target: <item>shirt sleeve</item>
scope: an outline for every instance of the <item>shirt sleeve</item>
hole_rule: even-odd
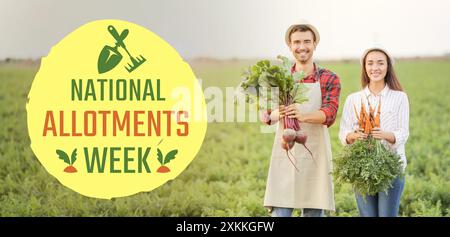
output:
[[[330,74],[327,78],[324,84],[324,90],[322,90],[323,95],[322,96],[322,104],[320,109],[325,113],[326,119],[323,124],[328,126],[329,128],[335,121],[339,105],[339,99],[341,87],[339,77],[335,74]]]
[[[405,144],[409,136],[409,102],[406,94],[403,94],[401,101],[398,116],[399,114],[399,117],[397,127],[398,128],[391,132],[393,132],[395,137],[395,143],[391,146],[395,149],[399,147],[400,146]]]
[[[353,109],[353,103],[351,98],[350,96],[346,99],[340,122],[339,138],[341,142],[343,145],[347,145],[347,143],[346,138],[348,134],[354,131],[353,126],[356,120]]]

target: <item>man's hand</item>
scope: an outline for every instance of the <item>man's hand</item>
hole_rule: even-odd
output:
[[[288,118],[294,118],[298,120],[299,121],[301,121],[301,118],[302,116],[298,107],[298,105],[297,103],[289,105],[285,109],[285,116],[288,116]]]
[[[294,118],[303,123],[323,124],[325,122],[326,118],[326,117],[323,111],[319,110],[314,112],[305,114],[301,113],[298,107],[298,106],[297,102],[296,104],[292,104],[288,106],[283,106],[282,104],[279,108],[280,114],[280,119],[286,116],[290,118]]]

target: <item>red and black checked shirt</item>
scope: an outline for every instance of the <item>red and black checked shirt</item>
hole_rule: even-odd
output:
[[[323,124],[328,126],[329,128],[335,121],[339,105],[339,99],[341,87],[340,82],[338,75],[327,69],[315,66],[317,65],[314,62],[314,73],[309,75],[304,78],[303,83],[314,83],[320,80],[322,99],[322,104],[320,109],[324,112],[326,116],[326,120]],[[291,73],[295,72],[295,62],[291,69]]]

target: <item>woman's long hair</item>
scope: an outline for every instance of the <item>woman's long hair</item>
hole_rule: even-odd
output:
[[[375,51],[383,53],[386,57],[387,63],[388,64],[387,71],[386,75],[384,79],[385,83],[389,86],[390,89],[398,91],[403,91],[403,89],[395,73],[390,57],[384,52],[380,50],[374,49],[373,49],[366,54],[363,60],[362,67],[361,80],[361,84],[362,88],[364,88],[369,84],[370,80],[365,67],[366,63],[366,59],[368,54]]]

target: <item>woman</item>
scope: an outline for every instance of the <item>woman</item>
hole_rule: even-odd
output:
[[[373,137],[380,140],[393,149],[400,155],[402,163],[403,171],[406,167],[405,144],[409,135],[409,105],[408,98],[397,78],[393,66],[393,59],[386,50],[377,47],[366,50],[362,56],[361,61],[362,68],[361,81],[362,90],[348,96],[345,103],[340,125],[339,138],[344,145],[352,144],[358,139],[365,139],[367,135],[358,130],[357,124],[357,120],[354,109],[361,108],[361,103],[365,103],[365,107],[369,109],[369,103],[376,112],[381,104],[380,127],[372,132]],[[405,181],[404,176],[398,177],[394,180],[391,188],[387,192],[380,192],[372,196],[368,196],[364,197],[357,193],[355,195],[360,216],[367,217],[394,217],[398,215],[400,200],[403,190]]]

